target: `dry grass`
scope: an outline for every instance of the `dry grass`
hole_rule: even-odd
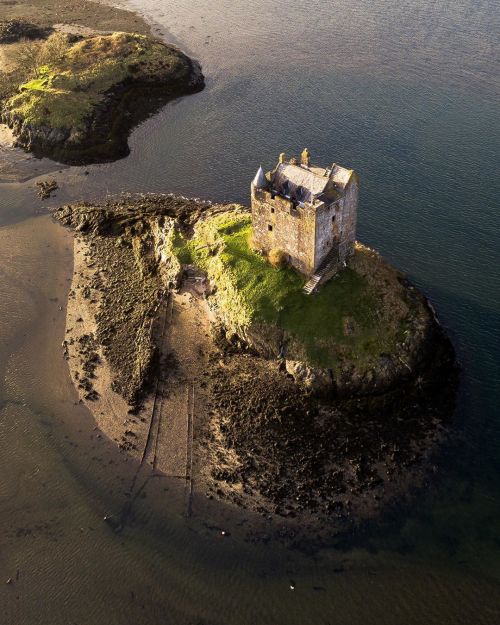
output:
[[[280,249],[274,248],[270,250],[268,256],[268,260],[270,264],[274,267],[278,268],[283,267],[287,264],[287,256],[285,252]]]
[[[19,51],[20,60],[34,78],[21,85],[19,93],[7,100],[5,107],[11,116],[22,119],[31,126],[58,128],[71,128],[77,132],[85,126],[85,122],[95,108],[112,88],[127,81],[158,85],[188,73],[190,68],[186,58],[174,49],[148,37],[136,34],[120,33],[91,37],[70,46],[65,35],[57,33],[41,44],[26,43]]]

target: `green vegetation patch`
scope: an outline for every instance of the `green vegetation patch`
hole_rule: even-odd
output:
[[[33,63],[30,79],[20,86],[19,92],[7,101],[6,108],[11,115],[20,117],[30,125],[82,130],[86,119],[90,116],[95,106],[102,102],[108,92],[118,85],[135,82],[157,85],[165,84],[169,79],[178,77],[190,71],[186,57],[173,48],[146,36],[124,33],[115,33],[111,35],[91,37],[72,44],[60,34],[54,35],[36,49],[31,48],[24,50],[25,57]]]
[[[197,223],[193,237],[187,241],[177,232],[172,243],[172,249],[182,264],[194,263],[204,270],[217,290],[215,296],[220,317],[227,326],[235,331],[251,324],[265,324],[284,329],[293,352],[304,354],[309,362],[317,365],[334,368],[342,363],[351,362],[367,366],[382,353],[392,352],[396,341],[401,340],[408,309],[403,300],[403,293],[394,270],[387,271],[387,265],[373,251],[357,245],[353,263],[311,297],[303,293],[304,277],[288,267],[276,268],[251,248],[251,219],[248,214],[236,211],[219,215]],[[377,278],[368,279],[364,274],[366,267],[373,267],[375,272],[379,261],[385,269],[385,293],[377,289]]]
[[[20,87],[21,90],[36,91],[52,91],[52,82],[53,76],[49,67],[47,66],[41,66],[37,72],[37,77],[30,81]]]

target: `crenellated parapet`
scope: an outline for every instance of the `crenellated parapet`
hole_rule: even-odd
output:
[[[351,253],[356,237],[356,229],[359,180],[355,173],[336,164],[327,169],[310,165],[310,153],[306,148],[301,155],[301,164],[295,159],[286,163],[285,155],[281,153],[277,166],[266,175],[259,169],[251,185],[251,199],[254,247],[267,256],[272,249],[278,249],[287,255],[289,264],[307,276],[313,275],[326,259],[335,258],[341,267]]]

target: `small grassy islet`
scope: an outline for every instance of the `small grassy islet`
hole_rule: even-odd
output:
[[[36,72],[36,77],[20,85],[19,92],[5,103],[11,115],[18,116],[30,125],[54,128],[72,128],[78,130],[111,88],[129,81],[159,84],[170,77],[189,71],[185,57],[161,42],[142,35],[118,32],[113,34],[91,37],[70,45],[61,57],[49,65],[40,66]]]

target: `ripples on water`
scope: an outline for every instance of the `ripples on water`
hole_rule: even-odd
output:
[[[165,5],[161,0],[131,0],[129,4],[169,30],[168,35],[201,60],[209,85],[203,93],[170,106],[134,133],[130,159],[102,168],[97,177],[108,190],[126,188],[157,191],[171,190],[212,198],[248,202],[248,183],[258,163],[271,166],[282,149],[294,154],[306,144],[319,163],[338,160],[359,170],[363,182],[358,235],[412,275],[431,294],[445,323],[450,326],[468,370],[475,369],[476,382],[493,390],[495,355],[491,341],[499,340],[494,325],[500,307],[496,207],[499,188],[497,171],[499,71],[497,38],[500,16],[495,2],[397,2],[386,0],[371,2],[236,2],[227,0],[215,3],[180,0]],[[487,420],[494,404],[481,393],[481,420]]]
[[[122,541],[100,526],[104,494],[109,501],[124,487],[103,464],[117,461],[110,446],[96,461],[97,451],[77,451],[79,436],[93,436],[85,415],[74,414],[62,365],[54,366],[59,353],[47,333],[57,317],[58,304],[47,299],[64,291],[64,275],[50,279],[54,262],[70,263],[63,246],[51,261],[43,244],[58,241],[55,230],[26,223],[5,227],[0,257],[0,350],[5,366],[2,370],[0,440],[10,454],[4,454],[0,494],[7,525],[35,518],[38,529],[23,539],[11,528],[1,543],[10,554],[8,576],[18,563],[28,580],[15,591],[22,597],[22,619],[14,594],[7,595],[9,623],[69,623],[114,623],[199,622],[213,625],[347,623],[410,625],[500,622],[495,592],[500,576],[498,369],[499,276],[498,271],[498,48],[499,14],[497,2],[465,0],[439,2],[382,0],[325,2],[263,1],[131,0],[130,5],[155,20],[155,29],[201,60],[207,79],[206,91],[171,104],[131,135],[131,157],[117,163],[62,172],[57,202],[123,191],[173,191],[220,200],[248,201],[249,182],[259,163],[271,167],[280,151],[297,152],[307,145],[319,163],[335,160],[358,169],[362,182],[359,236],[404,270],[431,296],[457,347],[465,371],[457,425],[466,441],[444,455],[441,481],[409,514],[394,516],[393,523],[360,539],[360,550],[321,552],[314,561],[277,547],[253,548],[189,532],[175,515],[148,519],[155,529],[153,542],[137,528]],[[0,185],[2,225],[22,219],[33,212],[33,190],[27,185]],[[79,423],[67,441],[57,429]],[[298,581],[295,593],[288,591],[290,577]]]

